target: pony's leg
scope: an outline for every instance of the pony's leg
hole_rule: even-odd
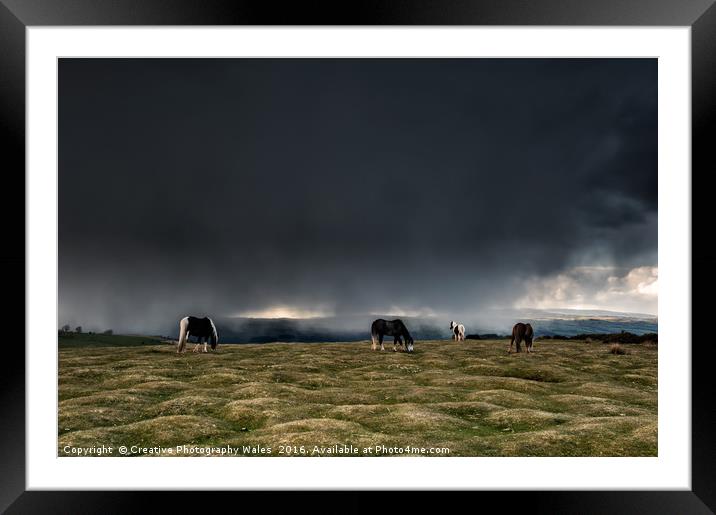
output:
[[[207,341],[204,341],[204,346],[203,351],[204,353],[208,353],[207,346]]]
[[[514,335],[511,339],[508,349],[508,354],[511,354],[512,352],[514,341]]]
[[[376,341],[377,335],[373,334],[371,334],[371,342],[372,340],[371,350],[375,351],[377,348],[377,343]]]
[[[519,353],[521,352],[521,345],[522,337],[518,335],[518,336],[516,339],[516,352]]]
[[[383,339],[384,335],[380,334],[379,337],[380,346],[380,350],[383,351],[385,350],[384,347]]]

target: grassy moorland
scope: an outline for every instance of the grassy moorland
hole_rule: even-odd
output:
[[[278,455],[281,445],[329,447],[334,445],[448,447],[450,456],[655,456],[657,452],[657,347],[649,344],[624,345],[627,355],[610,354],[608,345],[597,342],[537,340],[534,354],[507,355],[505,341],[417,341],[414,354],[394,353],[390,343],[384,352],[371,352],[369,342],[352,343],[221,345],[216,353],[176,355],[174,346],[148,338],[97,335],[75,338],[60,338],[58,456],[65,447],[113,446],[112,455],[119,455],[118,446],[170,447],[185,444],[213,446],[270,446],[270,455]]]

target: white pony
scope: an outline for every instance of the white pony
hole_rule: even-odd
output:
[[[465,341],[465,326],[462,324],[458,324],[454,321],[450,321],[450,329],[453,333],[453,339],[456,341]]]

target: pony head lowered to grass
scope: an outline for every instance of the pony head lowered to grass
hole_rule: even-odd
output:
[[[453,339],[456,341],[465,341],[465,326],[454,321],[450,321],[450,329],[453,333]]]
[[[207,347],[207,340],[211,347],[212,351],[216,349],[218,342],[218,333],[215,325],[211,319],[207,317],[201,318],[190,316],[180,319],[180,324],[179,339],[177,349],[177,353],[182,353],[185,349],[185,345],[189,337],[193,336],[197,338],[197,343],[194,348],[193,352],[197,352],[202,340],[204,344],[203,352],[208,352]]]
[[[518,354],[521,350],[520,344],[524,339],[526,350],[530,354],[532,351],[534,332],[532,326],[528,323],[522,323],[520,322],[515,324],[512,331],[512,335],[508,351],[508,353],[512,353],[513,345],[516,344],[516,351]]]
[[[380,349],[384,351],[383,336],[394,336],[394,351],[397,351],[397,345],[400,344],[409,353],[413,352],[414,348],[414,341],[402,320],[398,319],[387,321],[383,319],[377,319],[372,323],[371,328],[372,350],[376,350],[378,342],[380,345]]]

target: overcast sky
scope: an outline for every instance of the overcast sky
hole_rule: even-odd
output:
[[[657,313],[657,60],[647,59],[61,59],[59,67],[59,185],[60,321],[97,329],[150,330],[186,315],[308,316],[370,314],[457,316],[495,307],[594,308]]]

